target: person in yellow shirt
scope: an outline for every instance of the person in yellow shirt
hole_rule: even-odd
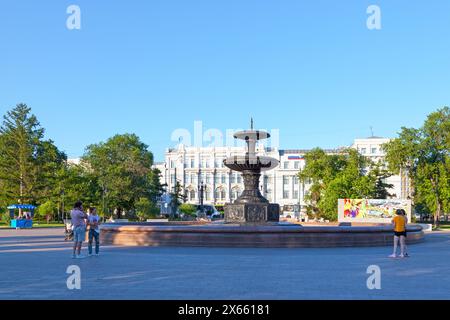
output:
[[[401,251],[400,258],[404,258],[407,257],[406,248],[407,227],[407,223],[406,212],[400,209],[396,211],[396,217],[392,221],[394,228],[394,253],[389,258],[397,258],[398,244],[400,242]]]

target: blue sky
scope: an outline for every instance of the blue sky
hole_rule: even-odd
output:
[[[450,103],[450,0],[418,1],[403,0],[387,1],[286,0],[282,1],[238,0],[185,0],[107,1],[91,0],[55,1],[13,0],[0,3],[0,114],[4,113],[18,102],[27,103],[38,117],[50,138],[72,158],[81,155],[86,145],[104,140],[116,133],[132,132],[138,134],[154,153],[157,160],[161,160],[166,147],[172,146],[171,133],[179,127],[193,131],[194,121],[201,120],[205,128],[231,129],[247,127],[250,116],[254,116],[257,128],[280,129],[280,145],[284,148],[334,147],[351,144],[354,138],[370,136],[370,125],[378,136],[393,137],[401,126],[420,126],[427,114]],[[372,4],[380,5],[382,15],[382,29],[374,31],[366,28],[367,7]],[[67,7],[71,4],[79,5],[81,12],[81,30],[66,29]]]

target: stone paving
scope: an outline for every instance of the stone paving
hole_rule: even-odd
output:
[[[15,230],[0,230],[0,299],[103,299],[126,300],[131,299],[190,300],[205,299],[224,300],[285,299],[290,300],[335,299],[353,300],[366,299],[450,299],[450,233],[438,233],[427,235],[425,243],[409,247],[411,258],[394,260],[387,258],[392,248],[288,249],[186,248],[142,248],[108,247],[102,248],[101,256],[79,260],[71,259],[71,243],[64,242],[63,229],[53,229]],[[380,266],[382,273],[382,290],[372,290],[367,289],[367,268],[372,265]],[[66,283],[68,276],[66,269],[72,265],[78,265],[81,270],[82,290],[68,290]]]

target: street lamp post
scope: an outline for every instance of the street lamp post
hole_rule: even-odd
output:
[[[202,180],[199,186],[199,191],[200,207],[200,211],[203,219],[204,215],[204,197],[205,185],[203,181]]]

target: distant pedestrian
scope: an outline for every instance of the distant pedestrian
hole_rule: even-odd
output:
[[[407,257],[406,249],[407,225],[406,213],[403,209],[396,210],[396,217],[392,221],[394,228],[394,253],[389,258],[397,258],[398,244],[400,242],[401,251],[400,258],[404,258]]]
[[[95,255],[99,257],[100,244],[99,240],[100,230],[99,226],[100,224],[100,217],[98,216],[96,208],[92,207],[89,210],[88,223],[89,229],[89,233],[88,240],[89,238],[88,246],[89,256],[92,256],[93,252],[93,242],[95,239]]]
[[[405,250],[404,255],[407,259],[409,257],[408,248],[408,247],[406,243],[407,235],[407,231],[405,226],[405,234],[406,232],[405,241]],[[408,223],[408,219],[406,211],[403,209],[401,209],[402,216],[404,217],[405,221],[405,225],[406,227]]]
[[[87,215],[83,211],[83,205],[81,201],[76,202],[72,211],[71,212],[71,216],[73,228],[73,237],[74,239],[73,256],[71,256],[75,259],[80,259],[85,258],[81,254],[82,245],[85,240],[86,236],[86,224],[85,220],[87,219]]]

